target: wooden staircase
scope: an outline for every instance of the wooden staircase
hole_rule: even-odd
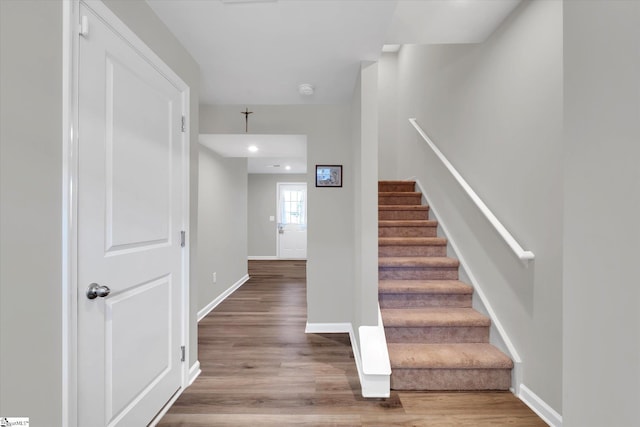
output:
[[[437,221],[429,220],[429,207],[422,204],[422,194],[415,191],[415,181],[381,181],[379,186],[379,299],[392,369],[391,388],[398,390],[507,390],[511,385],[512,360],[489,343],[490,319],[471,308],[473,288],[458,280],[458,260],[447,257],[447,239],[437,236]]]

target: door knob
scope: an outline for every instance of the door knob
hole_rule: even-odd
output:
[[[88,299],[94,299],[98,297],[106,297],[110,292],[110,288],[106,286],[102,285],[103,286],[96,284],[98,283],[91,283],[88,288],[88,289],[86,293]]]

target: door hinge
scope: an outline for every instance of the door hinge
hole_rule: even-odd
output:
[[[181,346],[181,362],[184,362],[185,360],[185,350],[186,352],[185,346]]]
[[[181,231],[180,234],[180,245],[181,247],[185,247],[186,241],[186,233],[185,231]]]
[[[184,116],[182,116],[181,121],[181,132],[183,132],[184,134],[186,127],[186,117]]]

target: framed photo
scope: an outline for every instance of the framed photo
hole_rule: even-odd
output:
[[[342,187],[342,165],[316,165],[316,187]]]

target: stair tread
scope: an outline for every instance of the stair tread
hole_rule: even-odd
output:
[[[377,210],[388,211],[399,211],[397,210],[404,211],[429,211],[429,205],[379,205]]]
[[[473,288],[469,285],[460,281],[454,280],[379,280],[379,293],[390,294],[404,293],[421,294],[473,294]]]
[[[378,242],[378,246],[445,246],[447,243],[447,239],[439,237],[379,237]]]
[[[421,196],[422,194],[421,192],[409,191],[379,191],[378,194],[379,196],[396,197],[412,197]]]
[[[379,257],[379,267],[393,267],[397,268],[408,267],[451,267],[451,268],[459,266],[459,262],[457,259],[446,257]]]
[[[415,185],[416,181],[410,180],[381,180],[377,182],[380,184],[411,184]]]
[[[489,318],[477,311],[471,308],[443,307],[424,307],[420,308],[386,308],[381,310],[384,327],[457,327],[461,326],[476,327],[489,327],[491,322]]]
[[[379,227],[434,227],[438,225],[437,221],[433,220],[379,220],[378,223]]]
[[[498,349],[490,344],[482,343],[444,344],[398,343],[388,343],[389,356],[392,368],[415,369],[513,369],[513,361]]]

